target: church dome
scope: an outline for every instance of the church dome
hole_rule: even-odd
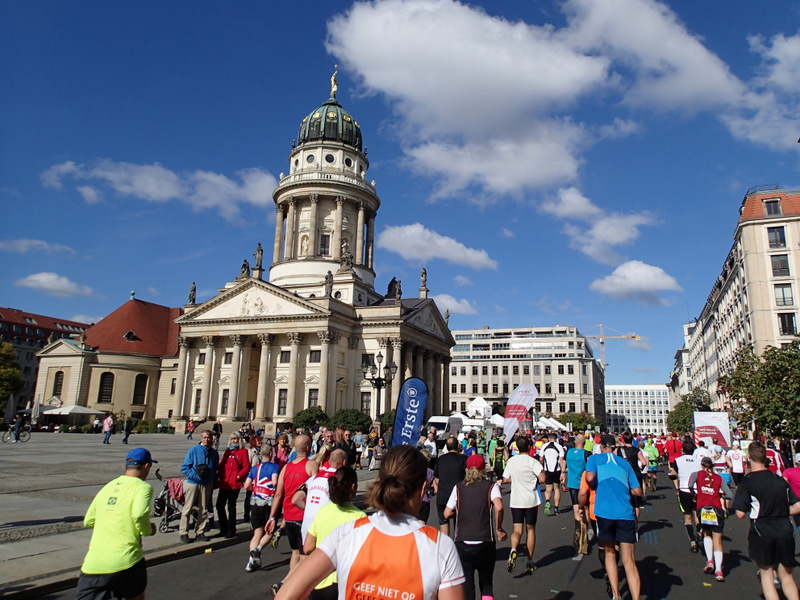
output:
[[[339,142],[355,148],[360,152],[362,151],[362,139],[360,127],[350,114],[336,100],[337,85],[336,80],[336,72],[331,79],[331,94],[329,99],[305,117],[301,123],[298,134],[298,146],[307,142],[328,141]]]

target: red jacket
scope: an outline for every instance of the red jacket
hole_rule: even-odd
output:
[[[235,450],[226,449],[220,460],[217,473],[217,481],[219,489],[242,489],[250,469],[250,463],[247,450],[243,448],[239,448]]]

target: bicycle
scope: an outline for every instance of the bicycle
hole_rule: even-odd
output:
[[[31,437],[31,427],[28,423],[21,428],[19,436],[19,442],[27,442]],[[6,443],[16,436],[12,428],[3,433],[2,438],[3,443]]]

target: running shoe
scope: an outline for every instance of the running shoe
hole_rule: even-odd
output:
[[[547,516],[551,516],[553,513],[551,506],[551,501],[547,500],[544,505],[544,514]]]
[[[724,579],[724,575],[722,571],[716,571],[715,573],[715,577],[716,581],[723,582],[725,578]]]
[[[536,569],[536,567],[533,560],[528,560],[526,563],[526,573],[533,573]]]
[[[509,557],[506,563],[506,568],[509,573],[513,573],[516,567],[517,551],[515,548],[510,551]]]
[[[560,515],[561,513],[559,508],[557,507],[556,506],[553,510],[555,515]]]
[[[699,551],[699,547],[697,542],[695,541],[691,541],[690,544],[690,549],[692,553],[698,553]]]
[[[273,595],[273,597],[277,595],[282,585],[282,582],[278,582],[280,583],[276,583],[271,586],[271,591]]]
[[[281,529],[277,529],[273,535],[270,544],[272,548],[277,549],[278,545],[281,535]]]
[[[703,570],[704,573],[709,574],[714,572],[714,568],[715,566],[713,561],[707,561],[707,562]]]
[[[250,560],[256,568],[260,569],[262,565],[261,560],[261,553],[256,549],[250,551]]]
[[[252,572],[256,570],[257,569],[254,563],[252,558],[250,559],[249,559],[245,569],[246,572]]]

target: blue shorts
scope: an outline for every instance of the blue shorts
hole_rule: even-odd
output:
[[[622,520],[606,519],[598,516],[596,517],[597,525],[597,537],[599,541],[611,541],[623,543],[636,543],[638,536],[637,525],[635,520]]]

